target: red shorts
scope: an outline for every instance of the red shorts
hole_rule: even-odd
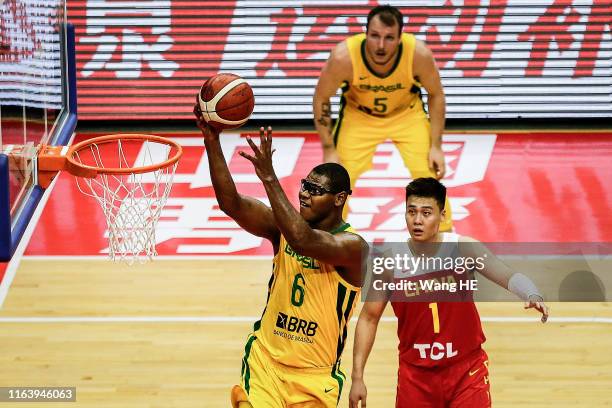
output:
[[[463,359],[449,366],[441,368],[424,368],[408,364],[400,363],[398,374],[398,382],[396,402],[396,408],[426,407],[431,408],[487,408],[491,407],[488,365],[488,357],[484,350],[479,349]]]

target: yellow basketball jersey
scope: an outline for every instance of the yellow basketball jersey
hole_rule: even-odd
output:
[[[412,71],[416,39],[412,34],[403,33],[399,47],[398,56],[394,65],[389,74],[384,77],[380,77],[369,67],[365,56],[366,34],[362,33],[349,37],[346,41],[352,62],[353,76],[350,84],[345,82],[342,86],[341,110],[345,107],[356,109],[376,117],[391,117],[408,109],[423,113],[423,105],[421,99],[420,84],[414,79]]]
[[[274,258],[273,273],[268,286],[268,300],[261,319],[254,325],[254,334],[262,347],[274,360],[286,366],[302,368],[333,367],[339,361],[347,336],[347,327],[361,289],[346,282],[339,274],[333,265],[324,264],[310,257],[302,256],[293,250],[282,235],[279,249]],[[355,232],[349,224],[345,224],[332,233],[344,231]]]

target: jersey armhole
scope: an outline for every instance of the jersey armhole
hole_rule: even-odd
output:
[[[420,89],[421,85],[420,82],[415,78],[414,71],[415,56],[416,50],[417,40],[415,36],[403,32],[402,42],[406,41],[405,42],[406,49],[405,56],[408,60],[410,62],[409,67],[409,75],[410,75],[409,79],[412,84],[416,84]]]
[[[343,81],[343,83],[347,83],[346,91],[343,88],[343,92],[348,91],[350,87],[353,83],[356,83],[355,79],[357,75],[356,69],[354,61],[353,48],[352,44],[354,41],[354,37],[348,37],[345,41],[349,58],[349,62],[351,67],[351,73],[349,81]]]
[[[350,283],[345,279],[341,275],[338,271],[339,266],[332,265],[334,269],[334,273],[340,282],[353,290],[361,290],[361,288]],[[360,237],[354,230],[350,231],[347,229],[351,228],[350,224],[345,222],[345,223],[333,231],[330,232],[334,234],[343,232],[346,233],[350,233],[356,235]]]
[[[361,291],[361,287],[356,286],[350,283],[343,278],[338,271],[337,267],[334,266],[334,272],[333,272],[340,283],[341,283],[351,290]]]

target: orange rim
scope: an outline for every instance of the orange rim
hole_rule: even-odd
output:
[[[141,174],[172,166],[179,160],[183,153],[182,146],[170,139],[159,136],[140,134],[115,134],[92,138],[73,145],[69,149],[66,155],[66,169],[73,175],[85,177],[94,177],[98,174]],[[153,165],[137,167],[115,168],[105,168],[85,165],[76,161],[74,158],[75,154],[94,144],[107,144],[118,140],[123,140],[150,141],[171,146],[176,149],[176,153],[165,161]]]

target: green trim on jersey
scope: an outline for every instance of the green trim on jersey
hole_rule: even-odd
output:
[[[342,232],[349,228],[350,228],[350,224],[345,222],[345,223],[334,229],[328,232],[331,234],[336,234],[340,232]]]
[[[263,311],[260,319],[254,323],[253,327],[253,331],[257,331],[260,329],[261,325],[261,320],[262,320],[267,308],[268,303],[270,298],[271,290],[273,285],[274,279],[274,272],[272,273],[268,283],[268,291],[267,295],[266,304]],[[273,270],[274,271],[274,264],[273,262],[272,268]]]
[[[370,66],[367,61],[366,56],[366,48],[365,50],[366,39],[364,38],[361,45],[361,54],[362,60],[365,66],[369,72],[377,78],[384,79],[392,75],[398,66],[402,56],[403,48],[403,44],[401,40],[398,46],[398,53],[395,61],[390,71],[386,75],[382,76],[378,75]]]
[[[338,383],[338,397],[337,404],[339,403],[342,392],[344,382],[346,378],[344,374],[341,371],[339,367],[340,363],[336,364],[332,367],[331,377],[332,376]]]
[[[255,336],[251,336],[247,342],[245,348],[245,354],[243,358],[242,365],[241,374],[244,378],[245,390],[248,395],[250,391],[250,368],[248,362],[248,358],[249,358],[253,342],[258,338]]]

